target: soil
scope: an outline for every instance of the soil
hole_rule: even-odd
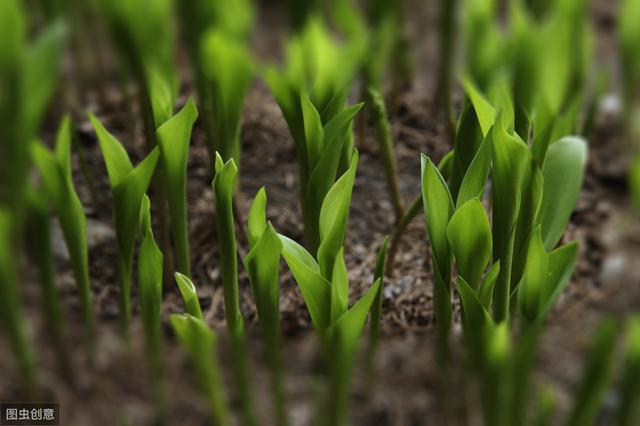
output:
[[[115,239],[111,222],[110,191],[99,147],[88,121],[82,117],[77,123],[81,149],[94,180],[98,204],[94,203],[76,154],[74,158],[74,179],[89,219],[91,280],[98,323],[96,360],[92,366],[87,358],[75,285],[59,233],[54,232],[58,288],[65,315],[74,377],[71,382],[60,375],[42,314],[39,289],[30,269],[26,267],[23,299],[37,353],[45,399],[60,403],[64,425],[156,424],[140,319],[135,311],[130,346],[124,345],[118,333],[118,318]],[[564,239],[580,241],[579,263],[569,286],[549,316],[542,340],[536,380],[554,387],[565,410],[575,384],[595,325],[603,314],[623,315],[640,310],[640,267],[634,260],[640,255],[640,226],[631,213],[625,185],[625,147],[617,114],[600,113],[590,143],[590,153],[584,188]],[[354,379],[350,418],[355,425],[413,425],[434,423],[437,370],[433,359],[434,339],[430,250],[421,216],[410,225],[399,249],[394,276],[385,280],[381,341],[375,364],[377,381],[370,387],[360,369]],[[262,82],[256,82],[247,99],[242,130],[241,177],[237,200],[244,224],[251,197],[264,185],[268,195],[268,217],[278,231],[298,241],[302,239],[296,159],[293,143],[278,106]],[[376,254],[385,235],[393,233],[394,217],[378,155],[374,129],[368,122],[364,139],[357,142],[360,160],[351,206],[349,231],[345,249],[353,301],[371,284]],[[225,349],[225,326],[209,161],[201,125],[195,124],[188,166],[189,229],[194,278],[207,320],[220,334],[220,357],[228,384],[228,353]],[[429,96],[434,62],[427,56],[417,60],[418,80],[401,94],[391,120],[403,194],[407,203],[419,192],[420,152],[438,161],[449,149],[443,117]],[[292,426],[312,424],[313,403],[318,385],[318,364],[315,338],[303,300],[290,274],[282,264],[281,289],[281,315],[285,338],[286,385]],[[176,289],[167,290],[163,306],[170,405],[165,425],[206,425],[207,405],[200,395],[186,356],[178,346],[168,324],[168,314],[184,310]],[[247,323],[255,388],[263,425],[270,422],[268,378],[246,274],[240,271],[241,307]],[[123,107],[118,86],[110,85],[109,103],[91,106],[108,129],[124,142],[135,164],[146,153],[140,130]],[[6,344],[0,345],[0,401],[20,400],[19,377]],[[282,22],[268,12],[258,31],[266,37],[256,38],[256,50],[266,57],[265,52],[278,51],[282,31],[268,31],[273,23]],[[612,49],[609,8],[595,8],[594,22],[605,53]],[[51,118],[45,126],[44,140],[50,140],[57,122]],[[454,350],[459,352],[460,326],[454,325]],[[194,90],[187,84],[182,89],[181,104]],[[598,56],[605,63],[612,57],[606,53]],[[426,22],[434,22],[430,13],[424,11]],[[240,241],[242,251],[247,241]]]

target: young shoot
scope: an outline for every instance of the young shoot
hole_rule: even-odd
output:
[[[180,343],[189,356],[197,377],[198,381],[203,393],[207,399],[210,407],[212,424],[216,426],[224,426],[229,424],[228,409],[216,352],[217,346],[217,337],[213,330],[206,324],[202,318],[197,318],[187,313],[185,314],[174,314],[170,316],[171,325]]]
[[[248,219],[249,252],[244,259],[244,266],[248,273],[256,305],[262,336],[265,343],[267,356],[271,372],[276,424],[282,426],[288,424],[285,397],[284,374],[282,355],[282,340],[280,323],[279,300],[279,263],[282,250],[282,243],[271,223],[266,221],[266,189],[260,188],[250,207]]]
[[[237,250],[233,210],[233,196],[238,170],[232,158],[225,163],[220,155],[216,153],[215,174],[212,184],[216,214],[217,235],[220,247],[220,259],[224,296],[225,312],[231,347],[232,360],[235,377],[241,400],[244,425],[256,425],[257,421],[252,394],[252,389],[249,379],[249,369],[243,318],[239,305]]]
[[[144,194],[140,210],[140,245],[138,257],[138,277],[140,308],[145,335],[147,354],[151,368],[151,374],[155,390],[155,396],[158,413],[160,419],[165,414],[166,396],[164,380],[163,339],[163,333],[161,320],[162,302],[162,290],[163,256],[154,239],[151,226],[150,199]]]
[[[157,129],[157,138],[165,173],[164,177],[167,188],[168,201],[172,234],[175,247],[178,271],[189,276],[191,271],[188,236],[187,209],[187,166],[189,146],[192,128],[198,115],[194,102],[190,97],[185,106],[176,114],[169,119]]]
[[[100,146],[106,166],[113,199],[113,214],[118,248],[117,255],[117,265],[119,281],[119,300],[122,332],[127,337],[131,316],[131,290],[133,251],[139,224],[141,203],[153,175],[160,153],[157,147],[153,149],[141,163],[134,168],[125,150],[119,141],[105,129],[95,116],[90,115],[90,119],[98,137]]]
[[[329,382],[326,421],[330,424],[341,425],[346,423],[349,384],[358,340],[368,315],[371,310],[381,285],[380,279],[376,280],[356,304],[349,308],[349,281],[345,262],[343,245],[346,232],[348,213],[358,158],[357,152],[355,152],[348,170],[330,189],[322,205],[320,212],[320,243],[317,256],[313,256],[299,244],[282,235],[283,256],[299,287],[308,310],[314,327],[318,335]]]
[[[53,153],[42,144],[37,143],[32,146],[32,157],[43,179],[43,183],[48,197],[53,203],[69,253],[76,283],[78,293],[80,298],[83,318],[88,341],[94,341],[95,323],[90,285],[86,217],[80,200],[73,186],[71,164],[71,154],[72,126],[69,117],[65,116],[60,124],[55,141],[55,149]]]
[[[360,41],[344,46],[338,45],[330,36],[320,20],[312,18],[306,26],[304,31],[292,39],[287,46],[285,68],[281,72],[272,67],[267,70],[265,78],[281,109],[293,138],[297,151],[300,180],[300,194],[305,236],[305,247],[313,253],[317,250],[320,241],[318,221],[320,207],[325,196],[339,175],[348,169],[353,153],[352,121],[362,104],[345,107],[350,84],[358,68],[364,45]]]
[[[254,71],[254,65],[249,50],[244,43],[220,30],[212,30],[203,37],[200,55],[200,61],[210,97],[213,117],[212,138],[209,142],[209,149],[213,159],[217,151],[225,161],[233,159],[236,164],[240,166],[240,128],[242,111],[245,98],[251,83]]]

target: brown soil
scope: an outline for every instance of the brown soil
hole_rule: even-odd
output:
[[[117,284],[115,276],[115,242],[111,225],[110,192],[97,141],[86,119],[78,122],[82,148],[96,182],[99,205],[94,205],[75,158],[74,178],[90,222],[90,267],[98,324],[96,365],[90,366],[84,349],[78,299],[68,260],[57,249],[57,282],[67,322],[75,380],[72,384],[59,374],[40,308],[39,290],[28,268],[23,293],[31,329],[37,348],[41,379],[48,400],[60,402],[64,425],[154,424],[154,409],[140,320],[135,314],[130,348],[124,347],[117,331]],[[640,268],[633,261],[640,253],[640,229],[630,216],[624,177],[624,149],[616,117],[600,116],[591,142],[590,157],[584,189],[565,238],[580,241],[580,259],[574,277],[551,314],[543,338],[537,380],[553,385],[565,403],[579,376],[581,363],[595,324],[604,312],[620,316],[640,309]],[[383,335],[376,361],[377,381],[374,387],[367,386],[359,369],[354,385],[351,410],[353,424],[410,425],[434,423],[434,400],[437,372],[433,359],[434,344],[430,252],[421,216],[411,224],[399,249],[394,277],[385,280],[382,327]],[[249,202],[261,185],[267,187],[268,216],[278,231],[300,241],[303,235],[298,200],[296,156],[289,133],[276,103],[262,83],[257,83],[247,99],[243,125],[241,179],[237,199],[244,223]],[[345,250],[354,300],[371,282],[376,253],[385,235],[393,232],[393,209],[389,201],[372,126],[367,125],[365,141],[359,141],[360,161],[352,202],[349,232]],[[189,227],[194,277],[207,320],[221,334],[220,351],[226,373],[225,329],[209,161],[200,124],[194,130],[188,168]],[[291,425],[310,425],[314,392],[318,385],[315,339],[303,301],[291,276],[283,264],[281,282],[281,312],[285,338],[286,376]],[[419,153],[425,153],[437,161],[449,149],[438,108],[424,95],[431,73],[401,96],[392,124],[403,192],[408,203],[419,191]],[[207,411],[186,358],[174,339],[167,321],[169,313],[184,311],[178,293],[168,290],[163,308],[166,336],[165,358],[168,364],[170,407],[166,425],[200,425],[206,422]],[[240,275],[242,310],[247,320],[253,370],[263,425],[270,419],[268,377],[256,324],[255,309],[244,271]],[[125,143],[135,163],[145,152],[138,128],[130,138],[131,121],[114,94],[112,104],[97,109],[99,119]],[[19,377],[4,339],[1,347],[0,402],[19,399]],[[257,41],[259,52],[277,49],[277,34]],[[610,38],[606,17],[599,16],[597,29]],[[56,125],[47,124],[45,137],[50,137]],[[456,325],[454,339],[459,342],[460,330]],[[189,86],[182,93],[194,93]]]

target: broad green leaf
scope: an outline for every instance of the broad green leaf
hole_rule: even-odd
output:
[[[474,198],[482,198],[485,187],[491,166],[491,142],[489,138],[485,138],[478,149],[475,156],[466,172],[461,183],[456,202],[456,207],[458,208],[468,201]]]
[[[462,78],[462,84],[466,94],[469,98],[474,108],[483,136],[486,137],[494,123],[496,117],[496,113],[494,108],[478,90],[469,78]]]
[[[102,124],[93,114],[89,113],[90,120],[96,132],[107,169],[110,184],[112,188],[118,184],[134,169],[124,148],[117,139],[106,130]]]
[[[611,379],[613,357],[615,353],[614,349],[617,332],[617,326],[615,320],[610,317],[606,317],[601,322],[596,330],[586,362],[584,366],[581,380],[574,397],[572,407],[567,426],[578,426],[594,424],[604,396]]]
[[[283,249],[282,254],[300,289],[314,326],[318,332],[322,334],[330,324],[331,286],[330,282],[321,275],[319,267],[313,258],[303,247],[284,236],[279,236],[283,243]]]
[[[552,249],[560,239],[569,220],[571,214],[576,204],[582,184],[587,158],[587,149],[585,141],[576,137],[566,137],[551,145],[542,169],[544,181],[543,197],[541,206],[539,222],[542,226],[542,232],[546,250]]]
[[[429,236],[433,250],[434,261],[438,264],[443,277],[447,276],[450,269],[450,250],[446,232],[448,224],[455,210],[453,202],[446,183],[438,170],[428,157],[422,155],[421,159],[422,163],[422,196],[424,207],[425,219]]]
[[[545,282],[543,297],[544,308],[543,313],[548,312],[568,283],[571,277],[577,260],[578,252],[578,242],[571,242],[548,253],[549,261],[548,276]]]
[[[187,313],[198,319],[204,319],[204,318],[199,301],[197,290],[194,284],[186,275],[176,272],[174,275]]]
[[[176,248],[178,270],[186,275],[190,275],[190,262],[188,236],[187,211],[187,171],[188,151],[192,128],[198,115],[193,99],[189,98],[186,104],[177,114],[170,118],[156,130],[158,144],[160,148],[164,170],[164,177],[167,190],[173,240]]]
[[[446,232],[451,249],[455,257],[458,273],[472,288],[477,290],[480,284],[484,270],[492,256],[492,245],[491,230],[488,217],[479,199],[475,198],[463,204],[453,215],[448,223]]]
[[[216,426],[222,426],[228,424],[228,411],[224,388],[216,355],[217,337],[213,331],[209,328],[203,320],[187,314],[172,314],[170,318],[171,325],[181,345],[189,356],[194,367],[197,378],[203,392],[209,401],[213,416],[213,421]]]
[[[540,226],[537,226],[529,241],[526,257],[526,262],[522,279],[517,288],[517,295],[519,307],[522,314],[528,321],[533,322],[539,317],[544,304],[543,295],[545,286],[549,277],[549,257],[543,245]]]
[[[339,250],[343,245],[346,233],[350,203],[358,162],[358,153],[354,152],[349,169],[336,181],[327,194],[322,204],[320,212],[319,223],[320,239],[321,241],[317,257],[322,274],[325,278],[330,277],[334,267],[335,260]]]

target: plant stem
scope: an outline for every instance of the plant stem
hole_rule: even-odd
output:
[[[391,199],[394,210],[397,224],[401,219],[404,212],[404,205],[399,186],[398,176],[391,129],[383,99],[379,92],[371,88],[367,92],[367,97],[377,130],[380,153],[385,173],[389,195]]]
[[[404,232],[413,219],[422,211],[423,205],[422,196],[420,193],[406,210],[403,216],[397,225],[392,236],[387,259],[386,274],[389,277],[393,276],[395,264],[395,257]]]

